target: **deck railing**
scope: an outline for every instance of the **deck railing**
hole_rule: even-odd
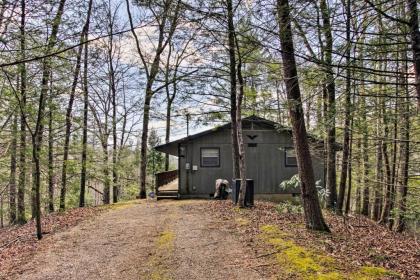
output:
[[[178,170],[172,170],[170,171],[166,171],[158,173],[155,176],[155,189],[157,195],[159,192],[159,187],[163,186],[173,181],[178,178]]]

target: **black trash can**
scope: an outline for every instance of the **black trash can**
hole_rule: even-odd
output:
[[[246,185],[245,202],[245,206],[253,206],[254,204],[254,184],[253,179],[247,179]],[[241,179],[233,179],[232,198],[234,204],[237,204],[238,202],[240,187],[241,183]]]

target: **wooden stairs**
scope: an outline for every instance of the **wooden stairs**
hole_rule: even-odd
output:
[[[180,197],[179,193],[178,176],[178,170],[171,170],[173,171],[169,171],[158,173],[156,175],[156,186],[155,184],[156,198],[157,200],[164,199],[179,199]]]
[[[179,190],[162,190],[164,191],[159,191],[156,196],[157,200],[166,199],[179,199],[180,197],[178,191]]]

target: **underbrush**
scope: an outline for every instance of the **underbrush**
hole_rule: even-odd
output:
[[[303,208],[300,204],[289,201],[283,201],[285,202],[280,202],[280,203],[276,205],[276,211],[280,214],[285,213],[298,214],[302,214],[303,212]]]

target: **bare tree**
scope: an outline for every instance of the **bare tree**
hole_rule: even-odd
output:
[[[43,128],[45,104],[45,99],[48,94],[50,77],[51,75],[51,58],[45,58],[42,64],[42,78],[41,89],[38,103],[37,116],[35,128],[31,133],[32,135],[32,159],[34,166],[34,176],[35,204],[35,213],[37,233],[37,238],[42,239],[41,219],[40,196],[41,173],[40,158],[40,154],[42,142]],[[52,29],[47,43],[46,54],[50,53],[56,44],[58,31],[63,13],[66,0],[60,0],[56,14],[52,22]]]
[[[92,7],[92,0],[90,0],[88,6],[87,17],[80,36],[80,45],[77,52],[76,58],[76,62],[71,90],[68,104],[66,114],[66,124],[65,135],[64,150],[62,168],[61,184],[60,203],[60,209],[61,211],[65,210],[65,203],[67,188],[67,165],[71,132],[72,122],[72,113],[75,96],[76,89],[78,84],[79,75],[81,66],[81,57],[83,48],[83,44],[85,44],[88,38],[87,37],[89,30],[89,26]]]
[[[89,100],[88,77],[88,45],[87,41],[84,46],[84,51],[83,74],[83,110],[82,143],[81,170],[81,176],[79,200],[79,207],[85,207],[85,194],[87,175],[87,144],[88,120]]]
[[[22,62],[19,66],[20,82],[20,94],[19,98],[20,116],[20,128],[19,135],[20,133],[19,154],[19,166],[18,189],[18,204],[17,221],[20,225],[26,223],[25,210],[25,196],[26,174],[26,136],[27,138],[26,129],[26,104],[27,100],[26,93],[26,81],[27,83],[26,64]],[[19,33],[20,41],[20,59],[25,61],[26,55],[26,36],[25,32],[26,10],[26,0],[21,0],[21,5],[20,34]]]
[[[176,29],[181,3],[179,0],[174,3],[168,0],[165,0],[157,4],[158,8],[152,7],[152,3],[146,4],[153,14],[154,20],[158,26],[158,38],[151,64],[147,59],[144,52],[141,48],[139,39],[134,25],[133,18],[131,13],[129,0],[126,0],[127,11],[132,34],[136,43],[136,50],[141,59],[146,75],[146,86],[144,98],[143,117],[143,126],[141,138],[140,165],[140,187],[139,198],[143,199],[146,198],[146,182],[147,150],[147,144],[150,115],[151,100],[156,92],[153,88],[157,75],[158,75],[161,55],[171,40]]]

